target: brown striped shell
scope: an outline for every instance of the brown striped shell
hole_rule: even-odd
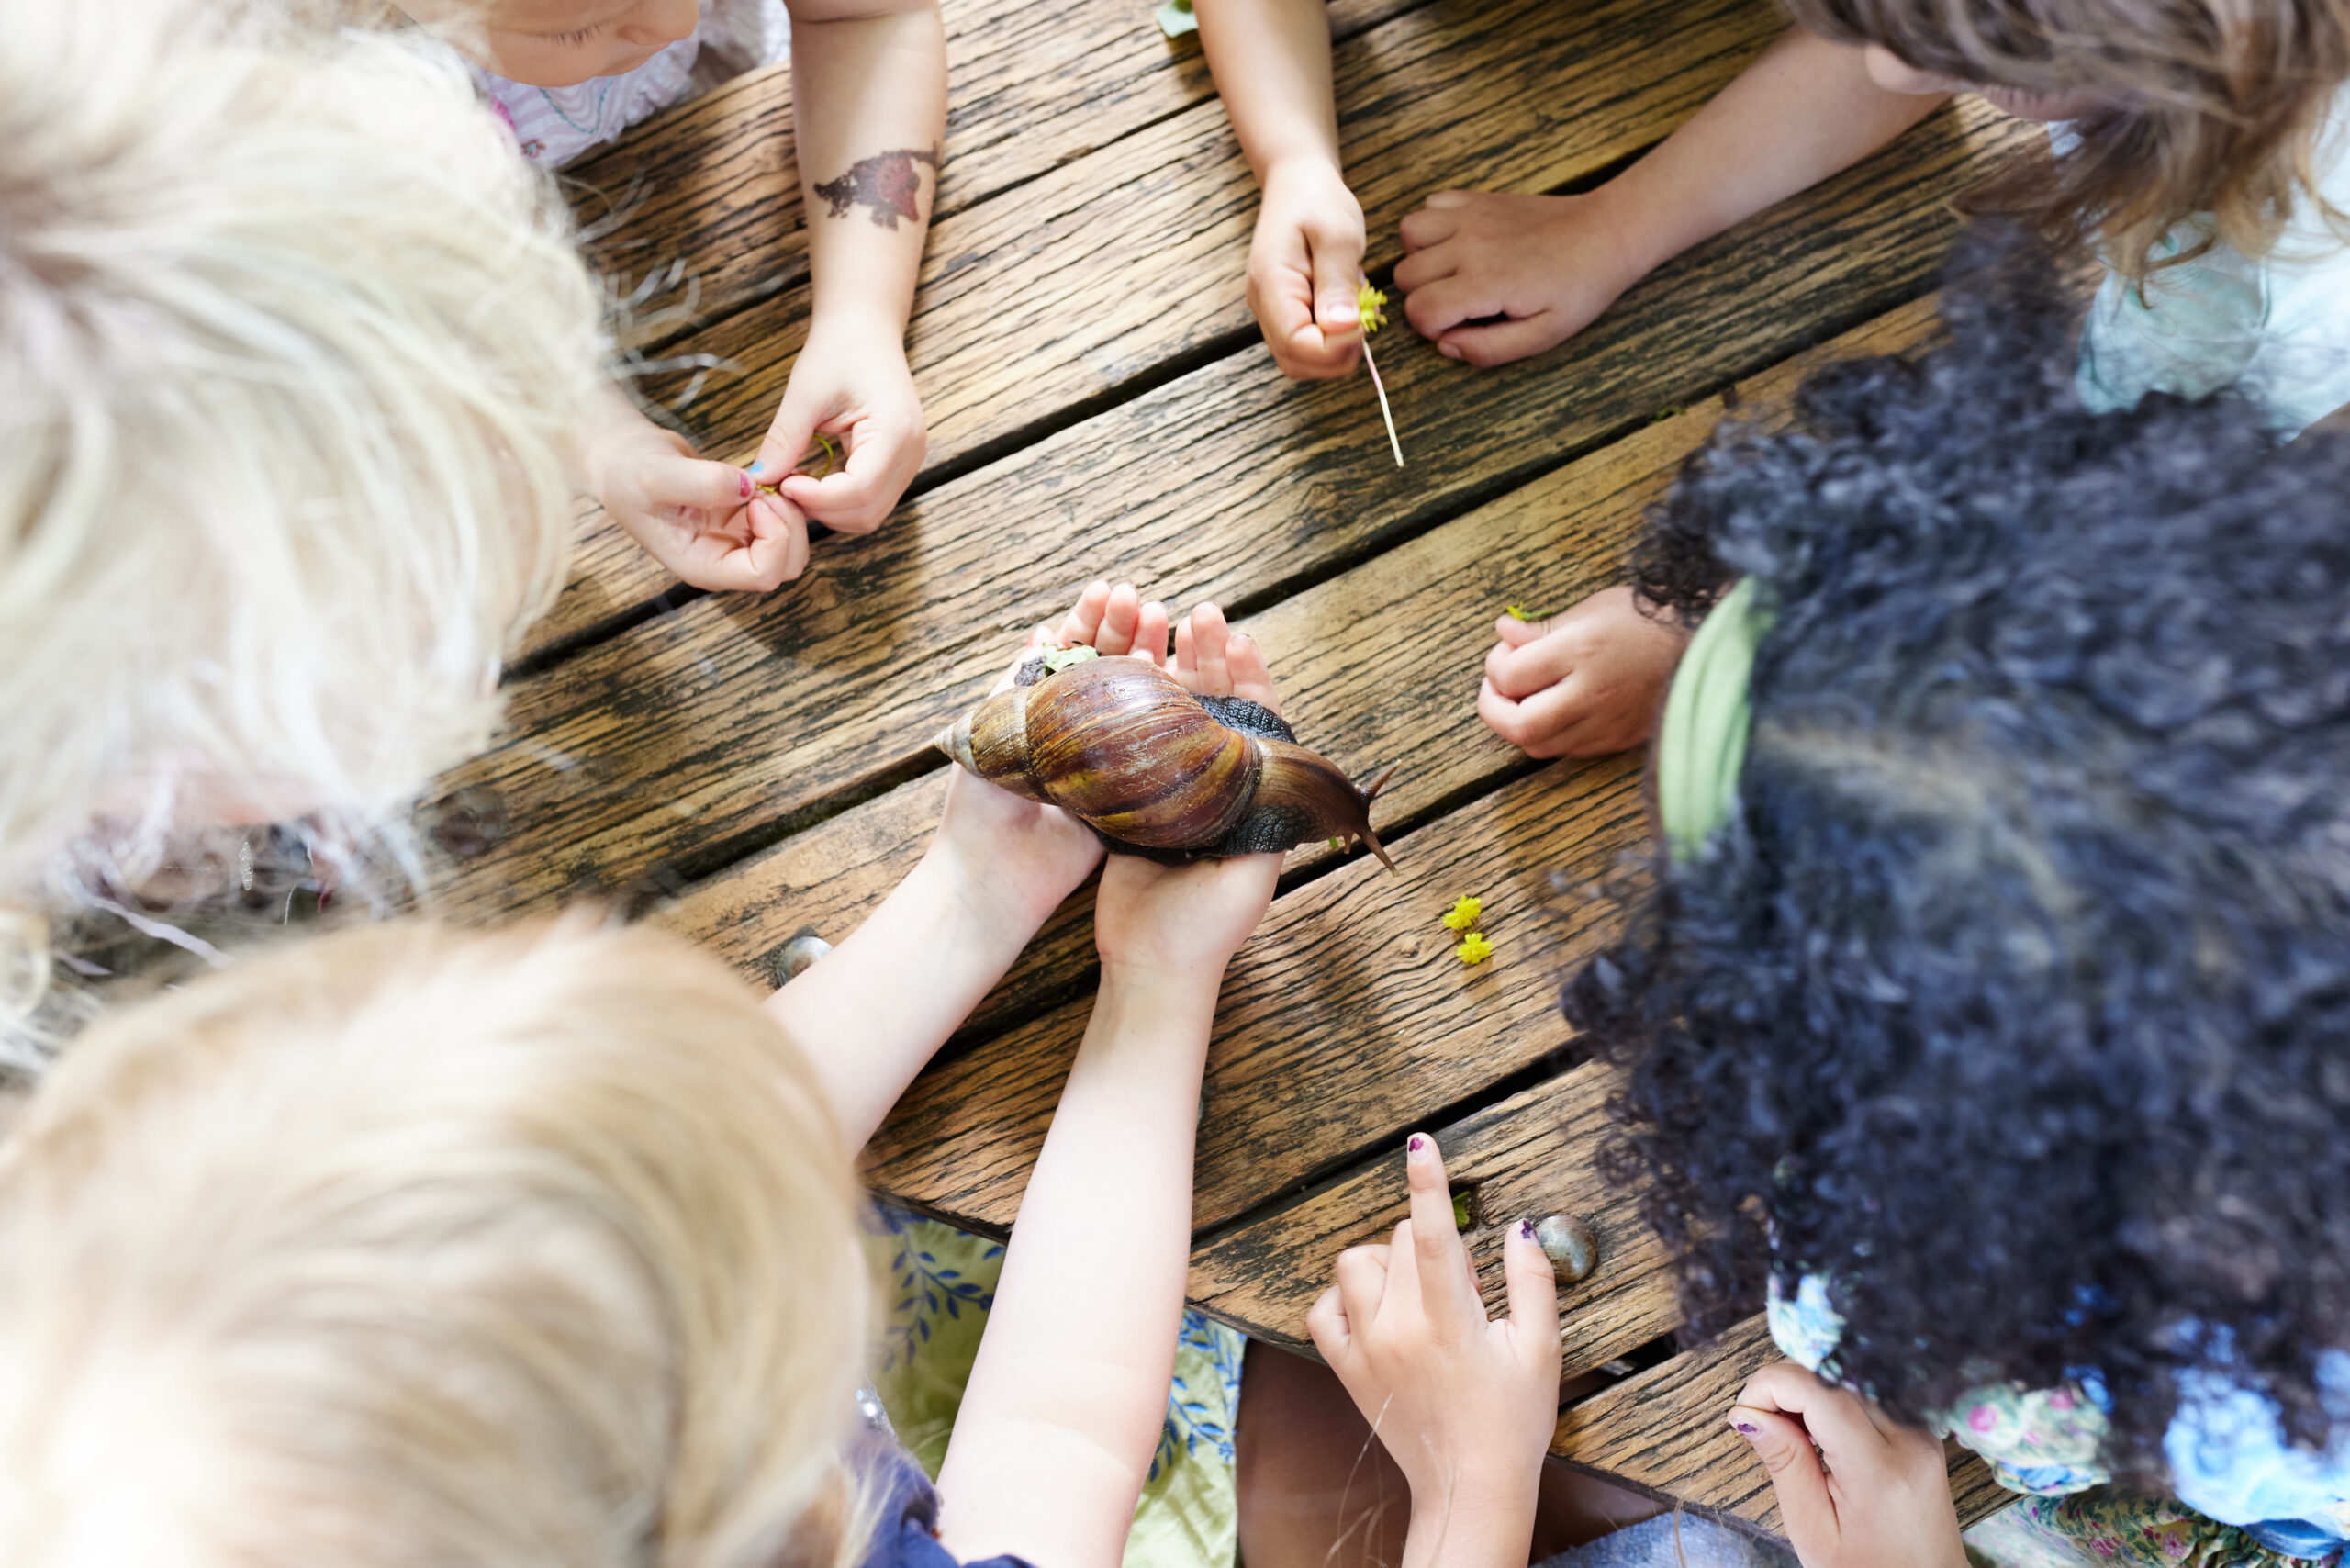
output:
[[[1060,806],[1109,839],[1166,859],[1287,849],[1316,838],[1361,839],[1393,869],[1367,819],[1371,801],[1384,778],[1360,790],[1334,764],[1293,742],[1287,725],[1253,701],[1195,697],[1170,676],[1138,658],[1093,658],[1046,675],[1041,659],[1022,667],[1020,683],[992,695],[937,738],[936,745],[971,772],[1021,796]]]

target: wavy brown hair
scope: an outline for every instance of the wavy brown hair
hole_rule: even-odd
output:
[[[1785,0],[1798,24],[1841,42],[1881,45],[1919,71],[2039,95],[2094,90],[2112,102],[2075,122],[2080,146],[2069,156],[2020,158],[1964,195],[1963,209],[2019,217],[2061,244],[2100,241],[2112,267],[2132,279],[2224,241],[2251,257],[2271,249],[2298,202],[2312,201],[2337,228],[2344,218],[2318,196],[2312,165],[2333,94],[2350,77],[2350,5],[2342,0]],[[2201,241],[2167,259],[2154,250],[2179,221],[2204,213],[2211,223]]]

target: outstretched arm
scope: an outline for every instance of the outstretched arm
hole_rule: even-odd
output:
[[[810,331],[754,473],[764,483],[782,479],[782,497],[811,518],[840,530],[867,532],[881,524],[919,467],[926,447],[921,408],[906,364],[903,343],[943,154],[946,101],[945,33],[935,0],[789,0],[797,154],[808,230],[812,297]],[[824,477],[789,476],[811,451],[819,430],[845,448],[845,460]]]
[[[1261,188],[1262,203],[1252,242],[1248,278],[1248,303],[1281,368],[1292,377],[1326,378],[1351,371],[1360,353],[1357,290],[1365,246],[1364,215],[1344,179],[1337,140],[1327,15],[1322,0],[1194,0],[1201,38],[1226,111]]]
[[[942,823],[921,863],[852,935],[767,1002],[767,1010],[818,1072],[849,1148],[861,1148],[921,1069],[999,980],[1046,918],[1102,859],[1098,840],[1056,808],[1020,799],[957,768],[952,770]],[[1058,627],[1035,629],[1028,648],[1048,638],[1063,646],[1085,644],[1110,656],[1166,646],[1167,615],[1162,605],[1142,603],[1131,586],[1091,584]]]
[[[1449,355],[1478,364],[1495,364],[1546,350],[1579,331],[1640,277],[1695,244],[1856,162],[1897,136],[1948,97],[1890,92],[1871,81],[1862,48],[1830,42],[1800,28],[1792,29],[1655,149],[1615,179],[1588,195],[1558,196],[1460,191],[1437,192],[1401,226],[1407,254],[1395,274],[1411,324]]]
[[[1216,996],[1225,965],[1268,907],[1281,857],[1265,855],[1171,868],[1121,855],[1105,865],[1096,916],[1102,983],[1051,1127],[1025,1192],[984,1337],[940,1476],[942,1538],[964,1561],[1006,1553],[1058,1568],[1116,1568],[1165,1415],[1187,1271],[1197,1106]],[[1178,635],[1178,676],[1194,689],[1272,701],[1271,683],[1248,638],[1228,637],[1220,614],[1203,606]]]

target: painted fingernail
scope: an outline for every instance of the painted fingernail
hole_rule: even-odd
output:
[[[755,461],[749,466],[748,473],[755,478],[764,475],[767,467],[762,460]]]
[[[748,471],[739,475],[739,498],[747,500],[754,495],[756,484]]]
[[[1736,1431],[1751,1439],[1760,1435],[1760,1428],[1748,1422],[1733,1418],[1731,1424]]]
[[[1428,1141],[1423,1135],[1414,1134],[1407,1140],[1407,1152],[1416,1156],[1424,1154],[1428,1147]]]
[[[1536,1240],[1536,1223],[1530,1219],[1521,1219],[1518,1231],[1521,1238],[1529,1240]]]

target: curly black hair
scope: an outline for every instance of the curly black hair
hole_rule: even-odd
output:
[[[2153,398],[2129,414],[2088,414],[2072,393],[2074,303],[2053,291],[2049,258],[2009,243],[1953,272],[1942,343],[1917,356],[1837,363],[1803,384],[1789,427],[1729,424],[1694,458],[1654,518],[1636,571],[1646,599],[1695,617],[1732,574],[1761,578],[1776,610],[1751,678],[1753,733],[1733,813],[1693,859],[1646,865],[1626,936],[1567,981],[1564,1005],[1594,1050],[1625,1069],[1611,1168],[1646,1185],[1646,1215],[1675,1252],[1686,1319],[1703,1336],[1757,1310],[1769,1275],[1824,1274],[1847,1328],[1829,1371],[1915,1419],[1993,1380],[2045,1387],[2096,1368],[2114,1399],[2108,1460],[2126,1477],[2156,1481],[2182,1371],[2214,1364],[2276,1398],[2298,1440],[2324,1438],[2317,1355],[2350,1344],[2350,440],[2313,438],[2279,452],[2246,404]]]

